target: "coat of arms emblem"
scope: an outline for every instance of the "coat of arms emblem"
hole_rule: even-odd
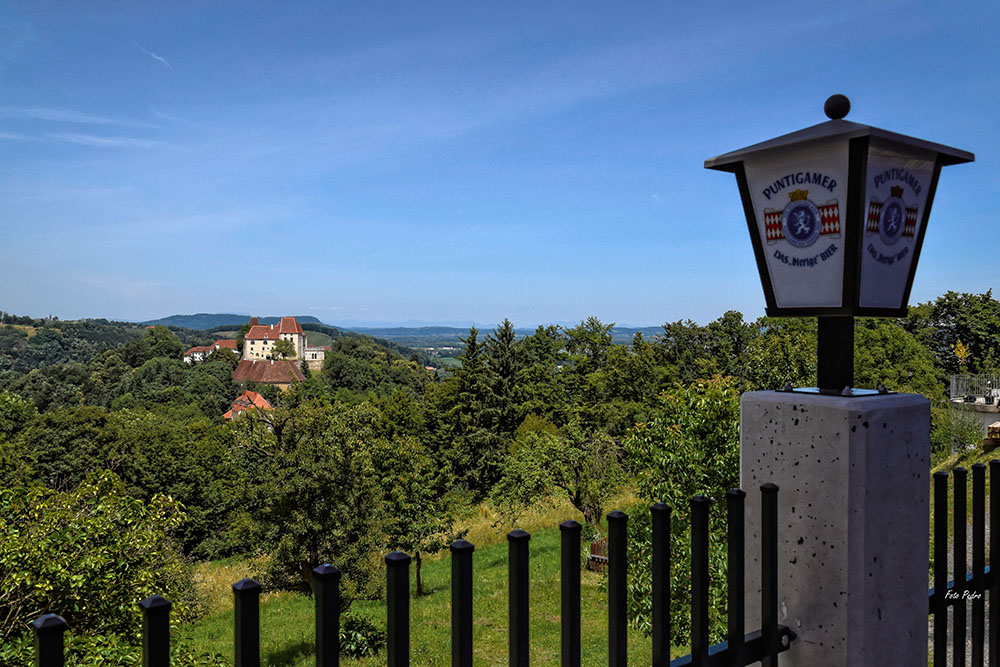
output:
[[[764,209],[766,240],[769,245],[783,239],[796,247],[802,248],[810,246],[822,235],[828,235],[833,238],[839,237],[841,232],[840,227],[839,204],[837,200],[832,200],[818,206],[808,199],[808,190],[798,189],[788,193],[790,201],[783,210]]]
[[[901,237],[913,238],[915,232],[917,217],[917,207],[907,207],[902,198],[904,189],[900,186],[891,186],[890,195],[884,202],[871,197],[869,205],[866,227],[866,235],[878,234],[883,243],[887,246],[891,246],[898,242]]]

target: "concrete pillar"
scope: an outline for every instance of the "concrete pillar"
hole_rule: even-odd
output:
[[[926,397],[910,394],[845,397],[768,391],[745,393],[741,400],[741,487],[747,491],[747,628],[760,628],[760,505],[759,486],[770,481],[779,486],[779,621],[798,635],[789,651],[781,655],[780,665],[799,667],[908,667],[927,663],[929,528],[930,407]]]

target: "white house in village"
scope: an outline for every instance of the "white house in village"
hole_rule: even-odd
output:
[[[236,351],[236,341],[231,339],[218,339],[213,344],[206,346],[195,346],[186,351],[183,358],[184,362],[189,364],[202,362],[216,350],[223,348],[229,349],[235,353]]]

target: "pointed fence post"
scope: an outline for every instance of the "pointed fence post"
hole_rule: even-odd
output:
[[[562,667],[578,667],[581,663],[581,575],[580,570],[581,524],[571,519],[560,524],[561,542],[561,649]]]
[[[511,667],[528,667],[529,653],[529,611],[528,606],[529,594],[528,549],[530,534],[525,531],[518,529],[508,533],[509,553],[509,663]]]
[[[739,489],[731,489],[726,493],[727,507],[727,555],[728,599],[728,665],[744,667],[746,663],[744,658],[745,652],[744,640],[745,636],[745,602],[744,595],[745,573],[745,492]]]
[[[143,615],[143,667],[169,667],[170,651],[170,634],[169,617],[172,605],[170,601],[158,594],[145,599],[140,602]]]
[[[473,631],[473,559],[474,545],[461,538],[450,545],[451,557],[452,581],[452,667],[472,667],[473,649],[472,635]]]
[[[973,588],[981,594],[972,599],[972,608],[971,631],[972,639],[971,664],[979,666],[984,665],[985,623],[985,607],[983,593],[985,589],[985,478],[986,466],[982,463],[977,463],[972,466],[973,480]]]
[[[657,503],[651,507],[652,533],[652,667],[669,667],[671,623],[670,614],[670,537],[671,507],[662,503]]]
[[[323,564],[313,569],[313,586],[315,605],[315,629],[316,667],[339,667],[340,641],[339,637],[340,617],[340,591],[341,571],[333,565]]]
[[[235,638],[234,649],[235,667],[260,667],[259,614],[259,596],[262,589],[259,583],[249,578],[244,578],[232,585],[234,593],[234,630]]]
[[[35,637],[35,667],[62,667],[64,663],[64,633],[67,627],[67,623],[61,616],[54,614],[46,614],[34,620],[31,624]]]
[[[935,592],[933,616],[934,621],[933,664],[947,664],[948,636],[948,619],[946,594],[948,579],[948,492],[947,488],[948,472],[938,471],[933,476],[934,516],[934,570],[933,581]]]
[[[406,667],[409,663],[409,572],[410,556],[400,551],[395,551],[385,556],[387,568],[387,661],[388,667]]]
[[[952,659],[954,667],[964,667],[966,663],[967,637],[967,609],[964,592],[967,586],[966,576],[967,572],[967,469],[963,467],[953,469],[953,555],[954,591],[960,598],[960,602],[952,606]]]
[[[709,632],[709,590],[710,584],[709,561],[709,512],[712,499],[698,494],[690,500],[691,517],[691,665],[698,667],[708,667]]]
[[[608,557],[609,646],[609,667],[627,667],[627,527],[628,517],[625,513],[616,510],[607,515],[609,540]]]

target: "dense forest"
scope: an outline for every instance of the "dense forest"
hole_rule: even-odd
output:
[[[506,319],[490,332],[468,331],[459,368],[449,373],[428,372],[418,356],[362,336],[334,335],[324,367],[286,392],[255,386],[275,408],[251,411],[227,423],[220,417],[240,391],[230,378],[238,357],[222,349],[195,366],[180,360],[187,346],[212,340],[211,333],[99,321],[65,322],[0,314],[0,666],[21,664],[30,649],[26,623],[44,611],[57,610],[71,623],[73,664],[132,664],[140,621],[134,601],[156,592],[169,596],[181,621],[200,612],[187,565],[193,560],[262,555],[261,577],[269,587],[308,591],[311,567],[329,561],[344,569],[344,601],[379,595],[380,555],[397,548],[419,557],[440,550],[455,538],[454,518],[484,502],[500,509],[512,526],[522,510],[557,495],[566,498],[584,515],[591,535],[601,535],[607,499],[622,488],[633,488],[644,505],[664,500],[677,508],[673,547],[683,554],[686,502],[696,492],[718,498],[738,483],[739,396],[743,391],[815,384],[816,320],[764,319],[749,322],[732,310],[703,326],[690,321],[667,322],[657,336],[636,335],[629,346],[612,343],[611,325],[591,317],[574,327],[541,327],[520,339]],[[946,409],[947,377],[960,372],[1000,372],[1000,303],[991,296],[949,292],[896,320],[859,320],[856,325],[856,384],[919,393],[932,399],[932,447],[940,453],[968,443],[975,435]],[[637,627],[648,627],[648,582],[631,582],[630,614]],[[648,558],[648,524],[630,521],[636,563]],[[683,619],[685,574],[682,555],[674,559],[676,618]],[[212,664],[180,644],[175,648],[177,664]],[[688,630],[680,620],[672,630],[679,643]],[[714,540],[719,541],[723,518],[713,515]],[[711,613],[724,614],[722,595]]]

